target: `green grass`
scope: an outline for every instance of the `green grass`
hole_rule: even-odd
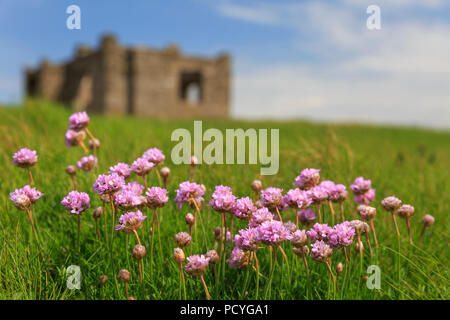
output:
[[[169,156],[175,143],[170,140],[171,132],[178,127],[193,130],[193,120],[153,120],[130,117],[91,116],[91,130],[103,143],[99,152],[99,172],[106,172],[109,166],[121,161],[130,163],[150,147],[159,147],[167,156],[166,164],[172,171],[168,186],[171,200],[161,211],[161,251],[156,237],[154,257],[147,255],[144,259],[145,278],[142,291],[138,280],[137,263],[130,254],[136,240],[130,234],[127,248],[125,234],[116,232],[114,242],[114,275],[111,269],[109,247],[105,242],[104,219],[100,219],[101,241],[96,240],[92,209],[82,215],[81,252],[82,290],[66,289],[66,267],[77,263],[77,219],[66,211],[59,203],[71,188],[70,180],[64,170],[68,164],[74,164],[83,155],[82,148],[67,148],[63,142],[70,110],[34,99],[21,108],[0,108],[0,242],[0,299],[125,299],[123,284],[115,282],[118,268],[127,268],[133,274],[129,286],[130,294],[138,299],[179,299],[179,270],[173,259],[174,234],[187,230],[184,217],[190,208],[177,209],[172,201],[179,183],[188,179],[190,167],[186,165],[174,166]],[[450,133],[420,129],[348,125],[317,124],[299,121],[285,122],[249,122],[230,120],[203,121],[203,128],[230,128],[280,128],[280,171],[275,176],[259,176],[259,165],[202,165],[197,168],[196,181],[207,186],[206,202],[217,184],[229,185],[237,196],[253,195],[249,185],[255,178],[263,180],[264,186],[278,186],[287,191],[300,170],[307,167],[322,168],[321,177],[348,185],[359,175],[372,179],[377,194],[375,205],[378,211],[375,223],[380,246],[377,256],[370,257],[366,249],[363,263],[363,271],[373,263],[381,268],[381,290],[368,290],[361,275],[358,256],[353,251],[351,263],[345,266],[344,273],[338,277],[338,294],[334,296],[326,266],[310,261],[311,277],[308,281],[302,261],[294,255],[289,243],[284,244],[290,267],[289,272],[279,252],[270,295],[271,299],[449,299],[448,215],[450,208]],[[41,253],[33,242],[31,229],[25,212],[17,210],[9,200],[9,192],[28,183],[26,171],[11,165],[12,155],[20,146],[38,150],[39,161],[33,172],[37,187],[46,194],[33,208],[42,247]],[[241,297],[248,270],[235,270],[227,267],[224,280],[215,285],[212,269],[204,275],[212,297],[216,299],[256,298],[255,272],[249,271],[247,293]],[[416,215],[411,219],[415,246],[408,245],[405,221],[398,219],[401,235],[400,253],[390,217],[379,205],[382,198],[393,194],[416,207]],[[185,254],[203,253],[216,247],[212,230],[221,223],[219,214],[206,207],[201,212],[206,233],[199,227],[197,236]],[[266,247],[258,252],[262,275],[259,286],[259,298],[263,298],[270,266],[269,253]],[[92,191],[93,175],[77,172],[80,188],[91,196],[93,209],[102,203]],[[201,299],[205,297],[200,280],[186,274],[188,299]],[[143,243],[150,252],[151,211],[145,211],[149,217],[139,233]],[[436,221],[419,243],[422,216],[427,213],[435,215]],[[356,205],[349,199],[345,204],[347,219],[356,218]],[[335,252],[331,261],[333,267],[344,260],[342,252]],[[108,274],[109,280],[101,292],[98,280],[101,274]],[[294,211],[283,212],[284,221],[295,220]],[[234,231],[246,224],[235,219]],[[151,173],[151,185],[157,185],[156,175]],[[108,228],[111,227],[111,214],[108,210]],[[154,271],[150,274],[151,261]]]

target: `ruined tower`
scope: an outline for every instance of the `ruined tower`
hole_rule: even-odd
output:
[[[26,69],[26,96],[39,96],[52,101],[57,101],[67,104],[76,110],[85,110],[108,114],[131,114],[154,117],[229,117],[229,112],[231,81],[231,58],[226,53],[215,58],[194,57],[182,55],[178,48],[172,45],[162,50],[136,47],[130,48],[122,47],[113,36],[107,35],[102,38],[99,49],[94,50],[85,46],[79,46],[72,60],[62,64],[53,64],[44,60],[37,69]]]

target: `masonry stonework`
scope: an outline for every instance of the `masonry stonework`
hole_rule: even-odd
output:
[[[67,104],[76,110],[85,110],[99,113],[124,115],[131,114],[152,117],[212,117],[221,118],[229,116],[231,81],[231,57],[225,53],[215,58],[192,57],[182,55],[177,47],[172,45],[162,50],[157,50],[137,47],[133,48],[122,47],[113,36],[108,35],[103,37],[98,51],[80,45],[73,60],[62,64],[53,64],[45,60],[35,69],[26,69],[25,82],[27,96],[39,96],[52,101],[57,101]]]

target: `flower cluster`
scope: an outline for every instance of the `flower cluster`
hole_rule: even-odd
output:
[[[254,212],[249,222],[248,226],[252,228],[257,227],[264,222],[268,221],[273,220],[274,216],[266,207],[264,207]]]
[[[301,171],[300,175],[295,178],[295,180],[294,185],[303,190],[308,190],[315,186],[319,183],[320,177],[320,169],[319,169],[308,168]]]
[[[99,175],[94,184],[93,185],[93,191],[100,195],[107,194],[111,194],[116,192],[120,190],[125,183],[125,181],[123,177],[115,173],[108,175]]]
[[[230,265],[231,268],[236,269],[241,269],[245,267],[247,267],[249,258],[248,257],[248,252],[247,252],[243,250],[238,247],[236,247],[231,251],[231,256],[229,260],[227,260]]]
[[[127,179],[131,174],[131,169],[129,165],[125,163],[120,162],[115,165],[116,166],[111,166],[109,172],[111,174],[115,173],[116,174],[123,177],[125,179]]]
[[[268,245],[277,245],[282,242],[290,239],[291,234],[281,222],[276,220],[270,220],[264,222],[257,227],[256,234],[256,240]]]
[[[77,163],[77,167],[81,169],[86,172],[88,172],[97,167],[97,162],[98,162],[96,157],[92,155],[88,155],[90,156],[85,156],[80,159]]]
[[[169,198],[167,197],[168,192],[167,190],[159,187],[152,187],[148,189],[147,188],[146,196],[147,202],[147,206],[153,209],[161,208],[162,207],[167,203]]]
[[[308,191],[302,190],[298,188],[294,189],[289,190],[283,198],[286,203],[290,208],[299,209],[304,209],[308,207],[312,204],[312,200]]]
[[[196,276],[202,276],[206,271],[208,267],[210,259],[204,255],[192,255],[194,256],[187,257],[188,262],[189,263],[184,266],[186,272],[191,275]]]
[[[243,250],[247,250],[252,251],[257,249],[258,247],[258,239],[257,241],[258,233],[257,228],[249,228],[247,229],[243,229],[239,230],[239,234],[235,235],[235,237],[234,242],[235,246]]]
[[[25,148],[23,148],[13,154],[13,159],[12,164],[22,168],[28,168],[33,166],[37,163],[38,159],[38,156],[36,151]]]
[[[355,235],[355,230],[348,221],[345,221],[336,225],[330,229],[327,237],[328,243],[332,248],[337,249],[345,246],[345,247],[349,246],[353,243],[353,239]]]
[[[236,203],[236,197],[232,193],[231,187],[220,185],[215,187],[215,190],[212,195],[212,199],[210,200],[209,204],[215,211],[220,212],[233,213],[235,209]]]
[[[251,219],[253,214],[257,209],[252,200],[248,197],[237,199],[236,202],[234,213],[238,218],[243,220],[247,220],[247,221]]]
[[[142,157],[137,159],[132,163],[131,167],[131,171],[133,171],[136,175],[140,176],[144,176],[148,174],[152,169],[152,168],[156,165],[145,158]]]
[[[74,214],[79,215],[83,212],[89,208],[90,203],[90,199],[88,194],[84,192],[72,191],[65,197],[64,197],[61,203],[70,213]]]
[[[312,229],[306,232],[308,236],[311,240],[313,242],[321,240],[327,240],[332,228],[327,225],[328,224],[323,224],[315,223]]]
[[[152,163],[156,166],[157,165],[161,163],[165,160],[165,157],[163,153],[160,149],[156,148],[153,148],[149,149],[143,153],[142,158],[143,158]]]
[[[318,241],[317,241],[311,245],[311,258],[312,258],[318,262],[326,262],[333,253],[333,251],[329,245],[327,244],[322,240]]]
[[[35,188],[31,188],[29,185],[25,185],[23,188],[17,189],[13,192],[10,193],[10,199],[18,209],[23,210],[25,210],[37,202],[37,200],[43,196],[43,193],[42,193]]]
[[[202,201],[203,203],[203,196],[205,192],[202,187],[198,184],[193,182],[186,181],[181,183],[176,191],[176,197],[174,198],[177,208],[181,208],[184,203],[186,203],[190,205],[194,205],[194,201],[198,207]]]
[[[277,208],[281,203],[282,205],[282,189],[273,187],[269,187],[261,191],[261,204],[265,207],[270,208],[268,209],[273,209]]]
[[[134,212],[128,212],[120,216],[118,225],[116,225],[115,230],[118,231],[122,231],[126,233],[131,233],[141,228],[143,224],[143,222],[147,217],[143,215],[141,211],[138,210]]]
[[[72,114],[69,118],[69,129],[76,130],[74,131],[79,131],[84,129],[89,125],[90,119],[87,113],[83,111],[84,112],[79,112]]]

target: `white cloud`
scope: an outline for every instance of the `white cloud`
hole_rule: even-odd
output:
[[[321,120],[350,120],[443,127],[450,128],[450,58],[450,24],[415,18],[392,19],[382,23],[382,30],[370,31],[365,27],[366,12],[350,7],[353,1],[345,0],[346,6],[317,1],[292,4],[259,4],[258,12],[270,12],[273,18],[270,23],[288,26],[299,35],[293,39],[295,49],[319,56],[319,62],[304,61],[300,58],[295,62],[259,65],[257,61],[244,64],[237,59],[234,104],[234,115],[238,117],[286,118],[303,117]],[[419,1],[403,0],[403,5],[422,5]],[[426,4],[432,7],[442,5],[441,0]],[[305,34],[310,35],[305,43]]]

